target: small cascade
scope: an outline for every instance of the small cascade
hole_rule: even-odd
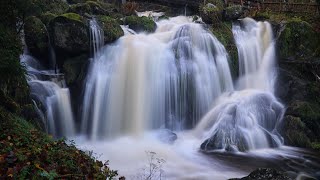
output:
[[[273,36],[271,24],[267,22],[257,22],[250,18],[246,18],[242,20],[237,24],[234,24],[232,29],[236,43],[238,51],[239,57],[239,72],[240,78],[238,83],[239,89],[246,89],[251,88],[269,91],[273,93],[274,85],[274,80],[276,76],[274,69],[275,61],[275,46],[273,40]]]
[[[65,88],[65,83],[62,74],[57,74],[52,70],[46,70],[40,65],[38,61],[29,55],[23,54],[21,57],[21,63],[26,65],[28,74],[27,77],[28,83],[30,87],[31,93],[31,97],[36,104],[41,104],[40,108],[36,108],[39,110],[40,117],[42,117],[47,129],[46,128],[47,132],[51,134],[56,137],[66,136],[69,137],[75,135],[76,130],[75,128],[73,116],[71,108],[71,104],[70,95],[68,88]]]
[[[94,18],[92,19],[91,19],[89,23],[90,23],[90,43],[92,51],[93,57],[96,58],[97,58],[99,50],[104,46],[104,34],[103,30],[99,25],[95,18]]]
[[[132,35],[128,34],[120,39],[117,43],[109,46],[102,52],[100,57],[93,62],[87,78],[84,100],[82,131],[93,139],[107,137],[113,137],[125,134],[137,135],[149,129],[160,128],[168,128],[174,130],[190,129],[195,125],[202,115],[206,113],[215,99],[223,92],[233,90],[233,86],[227,59],[227,53],[219,41],[199,24],[192,23],[192,20],[186,17],[177,17],[171,19],[158,22],[158,30],[153,34],[148,35],[142,34]]]
[[[219,97],[215,104],[214,108],[208,113],[204,117],[195,129],[195,133],[199,136],[205,139],[200,148],[205,151],[219,150],[234,151],[245,151],[264,148],[279,147],[284,142],[278,132],[278,127],[283,117],[284,111],[284,106],[274,97],[273,90],[275,55],[271,25],[267,22],[257,22],[252,19],[246,18],[233,26],[233,32],[238,50],[239,54],[239,66],[240,76],[238,82],[238,88],[242,91],[236,91],[231,93],[227,93]]]

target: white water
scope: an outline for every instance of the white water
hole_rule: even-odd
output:
[[[240,77],[237,84],[239,90],[229,94],[225,94],[216,101],[216,105],[202,120],[197,126],[196,131],[200,136],[206,140],[201,146],[202,150],[208,151],[220,149],[231,151],[244,151],[264,148],[279,147],[284,143],[278,132],[278,127],[282,119],[284,112],[284,106],[273,96],[274,88],[275,72],[274,68],[275,60],[275,54],[273,38],[271,26],[268,22],[257,22],[252,19],[245,18],[238,24],[233,25],[233,32],[238,49],[239,59],[239,71]]]
[[[65,88],[65,84],[62,78],[62,74],[58,74],[54,73],[54,70],[46,70],[41,66],[37,60],[26,54],[21,55],[21,61],[27,68],[28,73],[27,77],[28,83],[30,87],[31,92],[31,96],[34,101],[41,104],[41,112],[42,110],[44,124],[46,125],[47,131],[49,133],[56,137],[63,136],[73,136],[76,132],[71,106],[70,94],[68,88]]]
[[[82,131],[93,139],[99,138],[118,137],[125,134],[134,135],[140,135],[146,130],[161,128],[168,128],[174,130],[181,130],[194,127],[200,118],[211,106],[213,102],[221,93],[234,90],[227,59],[227,54],[224,48],[218,40],[198,24],[193,23],[186,17],[177,17],[171,19],[158,22],[158,28],[156,33],[150,34],[127,35],[123,37],[116,43],[107,47],[101,52],[101,56],[93,61],[88,76],[84,104]]]

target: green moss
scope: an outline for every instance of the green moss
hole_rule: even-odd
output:
[[[316,55],[315,53],[317,48],[319,47],[320,39],[320,34],[316,32],[310,24],[306,22],[296,18],[291,20],[286,24],[286,25],[279,38],[280,53],[281,57],[293,57],[291,56],[298,58],[307,59]]]
[[[97,18],[98,20],[101,24],[101,26],[104,32],[105,43],[109,43],[114,41],[118,39],[119,38],[124,35],[124,33],[118,22],[114,19],[108,16],[98,16]]]
[[[128,24],[130,28],[136,31],[154,32],[156,29],[156,23],[151,19],[153,18],[146,17],[130,16],[126,16],[124,22],[127,26]]]
[[[84,22],[84,18],[78,14],[74,13],[66,13],[59,16],[64,17],[65,17],[65,18],[80,22],[82,22],[80,23]]]

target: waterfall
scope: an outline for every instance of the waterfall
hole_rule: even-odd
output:
[[[155,33],[147,35],[143,33],[135,35],[127,34],[114,44],[108,46],[102,51],[100,56],[92,62],[87,79],[84,100],[82,132],[94,139],[101,137],[114,137],[125,134],[138,135],[149,129],[160,128],[168,128],[174,130],[191,129],[198,121],[211,107],[215,99],[224,92],[234,90],[228,62],[228,56],[224,47],[216,38],[199,24],[192,23],[192,20],[186,17],[177,17],[158,22],[158,27]]]
[[[227,93],[219,97],[214,108],[210,112],[205,115],[195,130],[196,134],[205,139],[200,148],[206,151],[216,150],[239,151],[244,151],[263,148],[278,147],[284,143],[278,132],[278,127],[282,119],[284,112],[284,106],[274,97],[273,90],[273,84],[275,76],[274,63],[275,65],[275,56],[274,45],[271,26],[268,22],[257,22],[249,18],[245,18],[238,23],[240,24],[234,24],[232,28],[238,51],[239,57],[239,71],[240,76],[237,84],[240,91],[236,91],[231,93]]]
[[[272,28],[269,22],[257,22],[249,18],[245,18],[237,24],[234,24],[232,29],[236,43],[238,51],[239,57],[239,69],[240,79],[238,84],[240,89],[246,89],[250,88],[263,90],[273,92],[274,90],[274,83],[275,75],[274,66],[276,57],[275,56],[275,45],[274,47]]]
[[[102,28],[99,25],[95,18],[94,18],[89,21],[90,26],[90,44],[92,51],[93,57],[96,58],[97,58],[99,50],[103,47],[104,43],[104,32]]]
[[[52,70],[46,70],[41,66],[37,60],[26,54],[21,55],[21,63],[26,65],[28,74],[27,76],[27,80],[30,87],[31,94],[31,98],[42,106],[37,109],[41,110],[40,114],[43,119],[47,132],[51,134],[56,137],[67,136],[67,137],[75,135],[76,130],[75,129],[74,121],[71,106],[70,94],[68,89],[65,85],[62,74],[57,74]]]

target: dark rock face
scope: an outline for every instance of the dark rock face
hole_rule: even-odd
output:
[[[87,22],[83,18],[77,14],[73,13],[68,13],[55,18],[50,22],[51,40],[55,49],[58,58],[58,65],[62,67],[63,60],[69,57],[73,57],[83,53],[85,54],[90,52],[90,48],[89,29]]]
[[[278,52],[280,61],[279,66],[279,75],[276,87],[277,87],[276,94],[288,108],[285,115],[282,134],[285,139],[285,144],[300,147],[311,147],[316,148],[320,140],[320,136],[318,132],[320,128],[320,115],[319,111],[320,107],[320,99],[319,95],[320,89],[319,77],[320,73],[319,48],[319,44],[320,34],[313,29],[313,27],[306,22],[299,20],[292,20],[282,26],[278,33]]]
[[[49,39],[47,30],[45,26],[41,21],[41,20],[33,16],[30,16],[26,21],[24,28],[25,36],[25,40],[29,50],[32,55],[41,60],[42,65],[47,65],[49,64],[47,60],[48,60],[49,48]]]
[[[251,173],[247,176],[242,178],[238,178],[230,179],[231,180],[291,180],[291,178],[286,175],[285,174],[274,169],[266,168],[259,168]]]
[[[63,67],[63,71],[65,75],[65,79],[68,87],[69,87],[71,94],[71,101],[73,109],[73,112],[78,112],[74,114],[76,115],[76,116],[80,114],[79,111],[80,106],[82,103],[82,96],[83,83],[85,79],[88,67],[89,67],[89,60],[88,62],[89,57],[88,54],[83,54],[76,57],[68,59],[65,60]],[[75,119],[82,119],[77,117],[76,117]]]

